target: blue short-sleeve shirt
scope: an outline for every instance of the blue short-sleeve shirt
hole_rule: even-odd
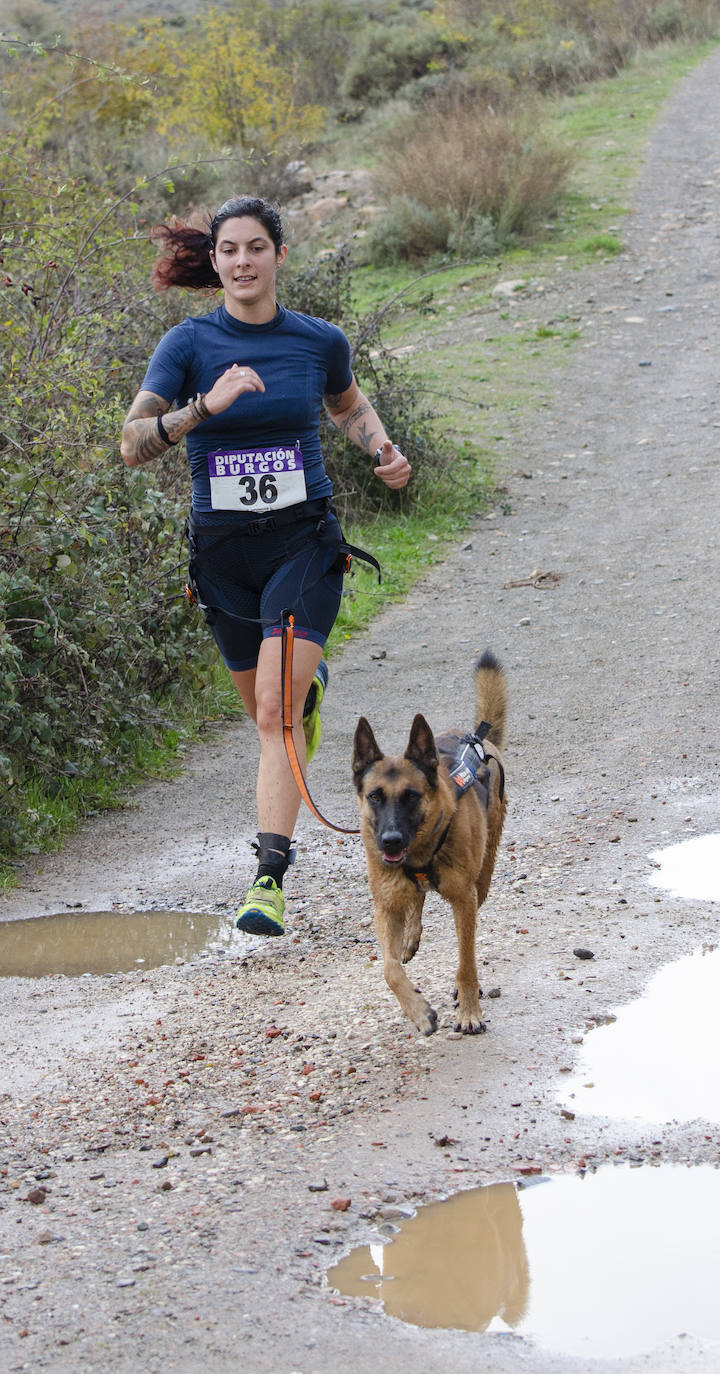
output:
[[[165,334],[153,354],[141,387],[183,407],[195,394],[207,392],[232,364],[254,368],[264,383],[266,391],[242,394],[228,409],[202,423],[185,437],[193,487],[192,508],[200,524],[249,520],[247,513],[212,511],[207,455],[218,449],[291,447],[297,443],[302,450],[308,499],[330,496],[333,487],[324,467],[319,435],[323,396],[342,394],[352,383],[349,345],[344,332],[330,322],[280,307],[271,322],[252,326],[236,319],[223,306],[204,316],[188,318]]]

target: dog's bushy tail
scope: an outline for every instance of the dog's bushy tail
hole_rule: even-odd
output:
[[[507,711],[507,691],[505,675],[500,662],[489,649],[484,651],[475,664],[475,676],[477,723],[488,721],[491,727],[487,736],[490,742],[499,749],[504,748]]]

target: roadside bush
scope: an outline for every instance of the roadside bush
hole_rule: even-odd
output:
[[[463,42],[444,35],[430,22],[420,19],[410,23],[406,18],[399,24],[370,23],[362,30],[352,46],[339,88],[340,99],[364,107],[387,100],[407,84],[426,75],[432,67],[444,68],[451,53],[458,57],[464,48]]]
[[[104,761],[110,770],[123,758],[129,731],[152,733],[165,718],[158,701],[197,674],[197,628],[183,602],[179,572],[181,512],[148,474],[125,470],[116,451],[124,397],[145,345],[148,254],[138,243],[132,213],[106,195],[57,174],[47,162],[36,168],[32,150],[24,166],[15,150],[10,177],[7,164],[0,167],[2,183],[13,188],[0,199],[3,224],[0,359],[5,386],[0,431],[0,851],[11,852],[43,839],[41,817],[28,809],[23,796],[29,783],[51,793]]]
[[[515,90],[542,93],[575,89],[582,83],[616,73],[631,60],[640,47],[685,38],[695,41],[717,35],[720,28],[720,6],[717,0],[648,0],[436,0],[432,11],[433,21],[445,37],[463,41],[462,67],[470,72],[489,70],[496,78],[504,75]]]
[[[568,150],[550,141],[527,112],[521,116],[475,108],[465,100],[419,117],[413,116],[392,131],[383,148],[377,180],[379,191],[390,201],[388,215],[375,226],[372,243],[379,248],[387,221],[392,228],[393,251],[400,257],[417,257],[419,212],[407,213],[407,205],[423,207],[426,216],[434,216],[437,228],[433,249],[452,247],[458,256],[495,249],[507,236],[526,233],[553,208],[564,188],[572,161]],[[399,231],[404,219],[408,233],[402,253]],[[427,218],[423,217],[427,242],[433,241]]]
[[[644,25],[648,40],[652,42],[659,42],[678,39],[688,32],[690,17],[686,11],[686,6],[678,0],[667,0],[650,10]]]
[[[403,261],[418,263],[446,250],[452,230],[452,214],[439,204],[433,209],[421,203],[408,194],[390,197],[386,212],[370,229],[361,249],[362,260],[378,265],[393,264]]]

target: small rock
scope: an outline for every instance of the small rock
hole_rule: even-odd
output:
[[[573,954],[580,960],[590,960],[594,958],[594,952],[584,947],[578,947],[573,950]]]
[[[345,1212],[351,1207],[351,1198],[347,1197],[340,1197],[335,1199],[331,1202],[331,1206],[334,1211],[341,1212]]]
[[[415,1209],[409,1205],[397,1204],[388,1204],[381,1207],[378,1214],[383,1220],[407,1220],[415,1217]]]
[[[503,281],[497,284],[493,289],[492,296],[496,298],[510,298],[527,285],[527,279],[515,279]]]
[[[35,1205],[41,1205],[45,1200],[49,1190],[42,1186],[30,1188],[25,1200]]]

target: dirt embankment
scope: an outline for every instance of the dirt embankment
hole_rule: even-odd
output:
[[[235,935],[230,949],[181,965],[100,978],[4,981],[0,1011],[4,1048],[1,1242],[3,1255],[4,1369],[88,1371],[304,1371],[438,1369],[516,1372],[716,1369],[717,1351],[694,1339],[622,1363],[565,1360],[517,1339],[418,1329],[390,1321],[363,1300],[339,1304],[322,1288],[325,1267],[394,1209],[532,1167],[567,1171],[611,1160],[717,1162],[718,1131],[704,1122],[652,1125],[561,1115],[558,1087],[587,1029],[636,994],[658,966],[717,937],[717,907],[667,896],[649,885],[651,851],[682,838],[719,829],[717,706],[718,654],[718,224],[720,216],[720,55],[684,83],[652,141],[622,257],[594,271],[569,274],[564,263],[512,303],[513,318],[549,323],[557,313],[576,317],[582,341],[530,420],[503,421],[510,513],[481,518],[444,563],[332,663],[324,741],[311,781],[326,814],[353,825],[349,740],[357,714],[366,713],[383,748],[401,749],[417,708],[436,726],[471,724],[473,654],[489,643],[504,661],[510,684],[509,823],[479,937],[483,987],[501,992],[488,1005],[488,1035],[465,1040],[452,1033],[453,935],[449,913],[432,900],[413,974],[439,1011],[440,1033],[426,1040],[401,1020],[377,961],[360,842],[325,831],[304,814],[286,939],[267,945]],[[250,729],[226,726],[192,755],[181,779],[141,789],[129,810],[90,823],[58,856],[36,862],[0,908],[6,921],[68,908],[224,910],[240,895],[249,875],[256,751]],[[532,585],[536,570],[556,573],[550,584]],[[591,964],[572,955],[579,945],[594,951]]]

